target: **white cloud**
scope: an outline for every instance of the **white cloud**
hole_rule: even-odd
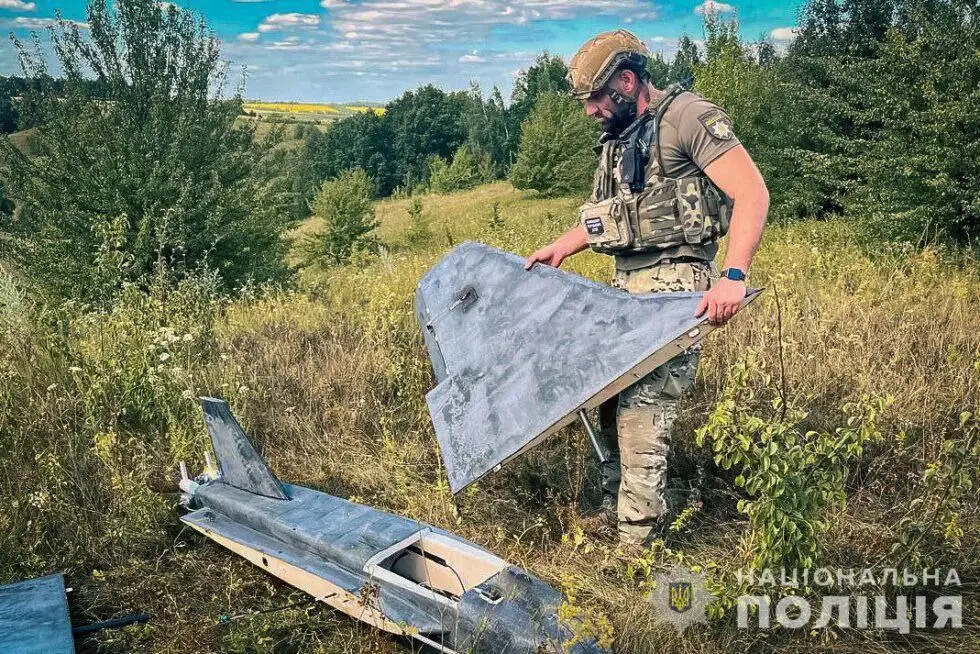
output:
[[[22,0],[0,0],[0,9],[6,9],[14,11],[20,11],[27,12],[36,10],[36,4],[33,2],[25,2]]]
[[[276,41],[264,47],[268,50],[288,50],[292,51],[305,50],[312,50],[312,45],[305,43],[300,43],[295,40],[289,39],[280,41]]]
[[[267,16],[258,27],[258,31],[264,33],[284,29],[294,28],[313,29],[320,25],[320,16],[313,14],[307,14],[291,12],[289,13],[278,13]]]
[[[716,2],[713,0],[707,0],[694,9],[695,14],[701,15],[714,14],[720,14],[731,13],[735,11],[735,6],[721,2]]]
[[[769,35],[774,41],[791,41],[795,39],[799,32],[800,27],[780,27],[772,30]]]
[[[258,40],[260,36],[258,32],[246,32],[238,35],[238,39],[242,41],[249,42],[254,42]]]
[[[13,22],[14,27],[18,28],[33,29],[45,29],[49,27],[56,27],[59,21],[55,18],[35,18],[17,17]],[[74,25],[79,29],[85,30],[89,29],[89,24],[84,22],[72,21],[65,21]]]
[[[668,38],[663,36],[655,36],[651,38],[651,42],[653,43],[657,43],[659,44],[668,42]]]
[[[309,46],[316,52],[326,54],[316,71],[317,77],[339,77],[361,73],[367,78],[385,80],[392,84],[370,91],[373,96],[395,94],[413,84],[431,82],[446,88],[465,87],[471,75],[486,87],[505,78],[514,67],[527,67],[542,48],[551,43],[562,21],[584,18],[621,24],[631,16],[636,22],[656,12],[650,0],[447,0],[316,0],[318,6],[313,14],[273,14],[261,21],[249,34],[259,34],[259,38],[240,37],[233,42],[239,56],[246,61],[255,59],[253,40],[270,60],[292,65],[288,52],[273,52]],[[494,32],[503,28],[521,51],[520,55],[492,46]],[[303,43],[289,43],[284,37],[289,34],[301,34]],[[406,71],[408,75],[391,76],[393,70]],[[267,66],[268,71],[282,67]]]

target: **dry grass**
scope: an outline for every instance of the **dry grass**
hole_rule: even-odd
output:
[[[653,575],[676,560],[732,570],[744,559],[741,543],[746,527],[733,507],[736,495],[726,475],[713,470],[706,489],[707,508],[660,548],[643,554],[619,552],[611,529],[586,515],[584,506],[595,494],[595,468],[579,430],[571,429],[453,501],[442,474],[424,402],[432,377],[410,307],[416,281],[451,245],[470,238],[526,254],[570,225],[576,200],[528,198],[503,183],[464,193],[421,198],[431,222],[431,239],[409,244],[408,201],[385,201],[377,206],[386,253],[343,269],[302,271],[302,290],[241,299],[219,308],[211,337],[201,334],[175,374],[173,361],[137,400],[139,384],[108,386],[98,395],[86,395],[67,370],[119,364],[146,371],[144,366],[97,349],[65,347],[107,327],[104,322],[84,330],[74,321],[58,339],[50,323],[25,325],[21,337],[0,342],[0,495],[10,498],[69,492],[65,499],[11,511],[0,504],[0,532],[15,535],[0,553],[0,580],[63,568],[78,591],[72,603],[80,622],[148,608],[155,616],[150,628],[106,634],[88,645],[107,651],[190,652],[395,652],[408,646],[323,609],[291,609],[216,625],[218,616],[284,606],[301,596],[218,548],[180,529],[173,502],[145,490],[145,483],[173,470],[174,459],[189,456],[198,470],[205,439],[191,394],[215,393],[228,398],[281,477],[451,529],[560,586],[579,587],[576,603],[610,620],[620,652],[645,652],[968,651],[978,620],[965,606],[966,629],[899,637],[875,632],[821,630],[817,634],[737,631],[730,619],[688,631],[684,639],[652,623],[647,595]],[[828,430],[841,423],[840,403],[869,394],[893,394],[895,402],[885,419],[886,442],[865,456],[849,482],[849,507],[834,518],[823,564],[861,567],[886,552],[925,467],[936,459],[942,440],[957,435],[959,413],[978,407],[980,284],[976,259],[944,251],[863,253],[852,242],[845,224],[771,225],[751,275],[754,285],[767,287],[765,297],[707,343],[697,392],[686,399],[673,469],[683,479],[700,453],[688,437],[722,388],[727,368],[750,347],[777,380],[781,350],[788,393],[809,411],[808,427]],[[967,536],[959,550],[928,541],[936,563],[976,578],[978,556],[976,503],[963,516]],[[606,281],[612,275],[609,259],[588,252],[568,262],[572,271]],[[139,421],[96,410],[109,398],[130,413],[142,406]],[[29,519],[46,526],[61,524],[57,540],[23,524]],[[67,476],[62,467],[74,455],[88,466]],[[493,204],[498,203],[503,227],[489,227]],[[111,516],[90,515],[90,497]],[[117,436],[108,446],[96,436],[111,431]]]

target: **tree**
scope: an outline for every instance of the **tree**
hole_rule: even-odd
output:
[[[889,28],[882,41],[874,46],[876,57],[856,60],[850,67],[852,89],[859,89],[863,102],[853,104],[851,116],[862,142],[854,145],[852,159],[861,181],[851,193],[851,208],[871,240],[892,239],[915,242],[938,239],[975,242],[980,229],[980,73],[980,25],[965,5],[957,2],[935,2],[917,1],[903,18],[904,25]]]
[[[407,92],[389,104],[384,120],[390,132],[394,155],[394,165],[400,185],[410,188],[426,181],[428,173],[428,161],[434,154],[448,159],[465,142],[464,108],[468,100],[466,93],[448,94],[430,84],[415,90]]]
[[[678,43],[678,50],[675,55],[670,67],[670,81],[680,83],[686,86],[690,86],[694,78],[694,68],[702,62],[701,55],[698,47],[689,36],[685,34],[680,39]],[[706,18],[711,17],[711,14],[706,14]]]
[[[598,125],[586,115],[579,103],[567,95],[547,94],[540,97],[531,114],[522,126],[520,146],[516,161],[510,172],[510,179],[514,186],[520,189],[533,189],[550,196],[563,195],[584,195],[589,192],[596,164],[596,157],[593,148],[598,137]]]
[[[343,172],[337,179],[324,182],[317,193],[313,208],[314,216],[323,220],[325,226],[323,231],[307,238],[303,244],[307,264],[316,262],[329,266],[346,264],[355,253],[374,249],[378,243],[370,234],[378,225],[372,204],[373,182],[361,168]]]
[[[755,56],[756,61],[762,68],[767,68],[773,65],[779,58],[779,56],[772,42],[766,39],[761,39],[756,43]]]
[[[817,57],[838,53],[842,47],[843,39],[842,35],[843,27],[841,9],[837,0],[810,0],[806,6],[802,23],[798,36],[790,46],[789,51],[792,55],[801,56]]]
[[[536,105],[538,98],[545,94],[568,94],[571,89],[568,79],[568,69],[562,58],[556,55],[551,55],[546,51],[538,56],[534,64],[517,76],[511,98],[511,124],[517,129],[530,114]]]
[[[519,130],[512,127],[500,90],[495,86],[486,100],[483,99],[479,86],[474,83],[470,92],[473,99],[465,117],[465,124],[467,135],[467,143],[474,152],[486,154],[494,166],[493,175],[498,176],[503,174],[509,169],[516,151],[519,139]]]
[[[673,80],[670,79],[670,65],[665,59],[661,52],[656,52],[648,59],[646,70],[650,78],[651,83],[658,89],[662,89],[669,85]]]
[[[0,134],[10,133],[16,131],[19,118],[19,113],[15,104],[13,98],[21,95],[26,87],[26,82],[21,78],[0,76]]]
[[[888,238],[914,242],[939,238],[970,243],[980,229],[980,150],[980,115],[976,110],[980,97],[980,27],[966,4],[953,0],[909,0],[899,3],[882,0],[851,0],[840,5],[830,0],[816,0],[808,6],[800,35],[787,54],[764,67],[746,58],[730,26],[714,19],[705,21],[708,56],[704,64],[695,67],[698,90],[730,112],[736,132],[763,172],[770,190],[772,214],[784,217],[815,217],[838,213],[857,223],[871,244]]]
[[[396,169],[395,157],[392,145],[392,134],[386,119],[377,112],[367,111],[335,122],[324,133],[317,130],[308,134],[305,146],[306,154],[311,170],[314,190],[324,180],[333,179],[345,171],[354,168],[362,168],[373,181],[375,197],[388,196],[401,181]]]
[[[3,220],[12,215],[14,211],[14,203],[5,195],[3,183],[0,180],[0,226],[3,226]]]
[[[75,24],[61,19],[51,37],[64,77],[59,89],[43,82],[28,93],[42,113],[33,141],[37,155],[30,158],[16,150],[7,139],[0,141],[0,175],[21,209],[19,221],[4,226],[9,236],[4,254],[27,271],[35,282],[58,295],[98,301],[110,299],[125,281],[144,282],[153,273],[179,277],[204,268],[216,268],[226,289],[253,278],[265,279],[283,274],[284,243],[281,236],[286,220],[282,198],[267,195],[256,165],[264,151],[253,143],[253,131],[234,125],[242,105],[239,94],[227,101],[219,96],[227,81],[216,38],[203,21],[171,4],[165,9],[152,0],[90,0],[88,11],[89,35],[84,39]],[[25,76],[50,81],[42,53],[19,44]]]
[[[473,153],[468,145],[463,145],[455,154],[451,162],[447,163],[445,159],[435,155],[430,161],[429,186],[431,190],[437,193],[447,193],[462,190],[470,189],[493,178],[494,167],[488,156],[482,153]]]
[[[827,99],[824,94],[795,80],[791,69],[779,60],[765,67],[749,58],[747,50],[739,40],[735,21],[722,21],[714,16],[705,16],[707,56],[704,62],[695,66],[696,88],[704,96],[723,107],[732,119],[736,133],[763,174],[770,192],[770,214],[775,217],[790,218],[821,215],[839,210],[843,190],[842,181],[844,160],[826,155],[837,147],[836,137],[822,121],[828,114],[823,108]]]

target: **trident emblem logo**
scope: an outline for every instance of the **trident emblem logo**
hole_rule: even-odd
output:
[[[683,613],[691,609],[693,602],[693,591],[692,584],[687,582],[672,582],[669,586],[669,605],[670,609],[678,613]]]
[[[672,624],[680,634],[693,623],[707,623],[706,607],[715,597],[707,590],[705,572],[694,573],[680,566],[674,566],[667,572],[656,577],[655,586],[649,598],[654,605],[658,620]]]

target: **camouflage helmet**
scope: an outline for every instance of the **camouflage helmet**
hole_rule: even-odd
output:
[[[607,84],[616,70],[626,62],[643,69],[651,55],[647,46],[629,31],[620,29],[601,33],[581,46],[571,60],[568,74],[573,96],[579,99],[584,99]]]

